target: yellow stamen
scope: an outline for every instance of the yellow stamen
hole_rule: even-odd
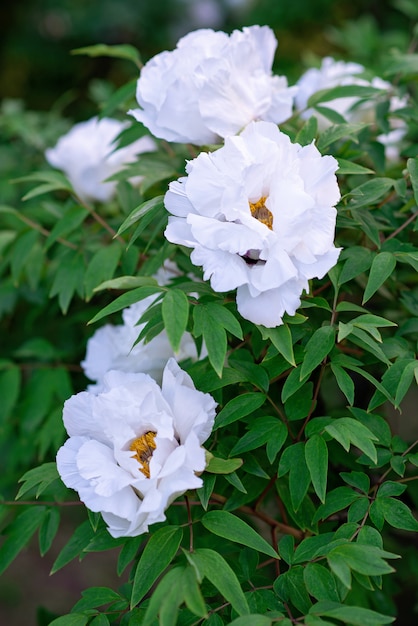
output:
[[[136,458],[141,466],[140,471],[148,478],[150,478],[149,462],[156,447],[155,440],[156,432],[148,431],[133,441],[130,445],[129,449],[135,453],[132,457]]]
[[[267,197],[263,195],[256,203],[249,202],[250,210],[253,217],[259,221],[264,224],[271,230],[273,229],[273,215],[270,211],[265,205]]]

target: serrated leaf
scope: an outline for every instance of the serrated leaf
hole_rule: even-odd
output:
[[[396,259],[394,255],[388,252],[381,252],[375,256],[372,263],[366,288],[364,294],[362,304],[366,303],[382,285],[393,272],[396,266]]]
[[[247,601],[235,573],[221,555],[213,550],[202,548],[198,548],[193,554],[193,559],[202,575],[206,577],[218,590],[222,595],[232,606],[239,615],[249,615],[249,609]]]
[[[334,346],[335,340],[335,328],[332,326],[323,326],[316,330],[306,344],[304,358],[301,369],[300,378],[302,379],[309,375],[325,358],[330,352]]]
[[[328,448],[322,436],[315,434],[306,442],[305,449],[305,458],[310,474],[312,483],[317,494],[322,503],[325,503],[328,468]]]
[[[204,527],[211,532],[219,536],[234,542],[239,543],[278,560],[279,556],[277,553],[263,537],[246,523],[235,515],[226,511],[210,511],[204,515],[201,521]]]
[[[169,289],[166,293],[162,302],[162,317],[164,322],[164,326],[169,340],[174,352],[178,352],[182,337],[186,329],[189,315],[189,303],[187,297],[184,292],[178,289]]]
[[[155,581],[171,562],[178,550],[182,537],[183,533],[182,529],[176,526],[168,526],[159,529],[149,540],[142,554],[135,572],[131,598],[131,608],[138,604],[149,590]]]

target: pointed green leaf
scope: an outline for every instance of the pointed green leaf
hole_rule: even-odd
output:
[[[245,522],[233,514],[226,511],[210,511],[204,515],[201,521],[204,527],[213,533],[234,542],[239,543],[253,549],[272,557],[278,559],[279,557],[277,553],[258,532],[253,529]]]
[[[321,564],[312,562],[307,564],[304,570],[304,580],[308,593],[317,600],[328,600],[338,602],[340,598],[337,588],[336,582],[330,571]]]
[[[90,46],[74,49],[70,53],[74,55],[85,55],[91,57],[97,57],[102,56],[114,58],[120,58],[133,61],[137,66],[140,65],[141,61],[139,53],[137,49],[131,45],[127,44],[112,45],[100,44],[96,44]]]
[[[226,404],[216,417],[215,421],[214,430],[228,425],[250,414],[255,411],[263,405],[266,399],[266,395],[259,393],[245,393],[235,397]]]
[[[153,286],[146,286],[138,288],[123,294],[99,311],[87,324],[91,324],[111,314],[119,311],[151,295],[157,294],[162,291],[162,288],[157,285]]]
[[[269,338],[278,351],[292,366],[296,366],[293,350],[292,335],[289,327],[286,323],[271,329],[259,326],[263,339]]]
[[[174,526],[167,526],[160,529],[153,534],[147,544],[142,554],[135,572],[132,591],[131,602],[131,608],[139,603],[158,577],[166,568],[170,563],[176,554],[182,538],[183,533],[181,528]]]
[[[184,292],[178,289],[169,289],[166,293],[162,302],[162,315],[166,332],[174,352],[178,352],[182,337],[186,329],[189,313],[189,303],[187,297]]]
[[[341,367],[335,363],[331,363],[331,369],[334,375],[337,382],[339,388],[345,396],[350,405],[353,405],[354,401],[354,391],[355,393],[354,383],[352,379],[346,371]]]
[[[46,508],[42,506],[33,506],[18,515],[16,519],[10,524],[6,539],[2,544],[0,548],[0,574],[3,573],[28,542],[42,522],[46,512]]]
[[[216,551],[209,549],[201,548],[194,551],[193,555],[193,559],[202,575],[207,577],[210,582],[215,586],[222,595],[232,606],[239,615],[249,615],[249,609],[247,601],[235,573],[222,556]]]
[[[373,260],[370,270],[368,281],[364,294],[362,304],[368,301],[393,272],[396,266],[396,259],[394,255],[388,252],[382,252],[377,254]]]
[[[238,458],[232,459],[224,459],[215,457],[211,457],[209,462],[204,471],[215,474],[228,474],[233,473],[237,469],[243,465],[243,460]]]
[[[322,436],[315,434],[306,442],[305,449],[305,458],[310,474],[312,483],[317,494],[322,503],[325,503],[328,467],[328,448]]]
[[[306,345],[304,358],[301,369],[300,378],[303,379],[315,369],[325,358],[331,351],[334,346],[335,340],[335,328],[332,326],[323,326],[316,330],[311,337]]]

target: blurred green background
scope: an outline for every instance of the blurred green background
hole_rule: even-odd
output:
[[[393,47],[406,49],[410,41],[414,22],[418,16],[418,3],[414,0],[291,0],[125,0],[19,0],[0,4],[0,93],[2,97],[23,99],[29,109],[46,110],[57,107],[73,118],[84,118],[95,111],[88,91],[92,79],[106,79],[119,86],[133,76],[133,68],[127,63],[104,58],[93,59],[71,55],[72,49],[97,43],[115,44],[128,43],[138,47],[144,60],[162,50],[174,47],[178,38],[194,28],[205,27],[227,30],[253,24],[268,24],[273,28],[279,41],[276,63],[280,71],[297,80],[301,66],[313,54],[323,56],[329,53],[340,56],[348,56],[372,65],[379,72],[382,56]]]

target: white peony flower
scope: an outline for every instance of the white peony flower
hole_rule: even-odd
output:
[[[236,134],[252,120],[260,119],[281,123],[290,117],[296,87],[288,88],[286,78],[272,75],[271,69],[277,42],[270,27],[250,26],[241,31],[235,30],[229,37],[225,32],[203,29],[192,32],[180,39],[174,51],[161,53],[152,58],[143,68],[137,86],[137,100],[141,108],[129,112],[147,127],[154,136],[175,142],[189,142],[199,145],[215,143],[226,136]]]
[[[395,89],[390,83],[376,76],[370,82],[360,76],[366,70],[362,65],[350,62],[336,61],[330,57],[324,57],[320,68],[310,68],[302,75],[297,84],[299,88],[295,98],[296,108],[300,111],[302,119],[307,119],[314,114],[318,120],[319,128],[323,130],[331,125],[331,121],[313,109],[306,109],[310,96],[321,90],[347,85],[371,86],[390,93]],[[354,123],[358,122],[375,123],[375,111],[376,103],[372,98],[365,100],[358,97],[344,97],[322,103],[324,107],[334,110],[345,118],[349,122]],[[391,117],[390,122],[390,131],[386,134],[381,134],[377,138],[385,147],[386,157],[391,160],[396,160],[399,156],[399,143],[407,132],[407,125],[403,120]],[[407,97],[400,98],[394,94],[390,99],[389,111],[393,112],[407,106]]]
[[[140,372],[148,374],[160,384],[163,370],[168,359],[173,356],[178,361],[190,358],[197,361],[198,355],[196,345],[190,333],[184,333],[178,352],[174,353],[165,329],[147,343],[142,340],[135,344],[138,337],[145,324],[136,324],[141,316],[155,301],[156,296],[150,296],[128,307],[122,311],[123,324],[119,325],[107,324],[97,330],[87,342],[86,357],[81,363],[87,377],[91,380],[96,381],[96,385],[89,385],[88,390],[97,393],[101,391],[104,377],[109,370],[118,370],[126,372]],[[155,277],[160,285],[164,285],[174,276],[178,275],[179,270],[174,263],[166,261],[165,265],[157,271]],[[202,347],[202,356],[206,355],[206,349]]]
[[[332,156],[322,156],[313,144],[303,147],[294,143],[273,124],[259,121],[249,124],[240,136],[227,138],[223,147],[212,153],[202,153],[186,165],[188,176],[171,183],[165,198],[165,205],[171,215],[165,234],[169,241],[193,248],[191,259],[194,264],[203,266],[205,280],[210,278],[214,291],[224,292],[237,288],[237,306],[242,316],[255,323],[270,327],[281,325],[284,312],[293,315],[300,304],[302,290],[308,291],[308,280],[315,277],[322,278],[337,261],[339,252],[333,245],[336,215],[335,205],[341,197],[335,175],[338,164]]]
[[[127,124],[114,119],[106,118],[99,119],[95,117],[87,121],[75,124],[69,132],[60,138],[54,148],[46,150],[45,155],[48,162],[54,167],[63,171],[69,179],[77,195],[84,200],[94,200],[105,202],[111,199],[117,186],[115,181],[103,182],[108,178],[122,169],[124,165],[134,162],[138,154],[156,150],[156,143],[148,136],[142,137],[126,147],[115,150],[115,140]]]
[[[205,451],[201,446],[210,435],[214,420],[216,403],[210,395],[196,390],[191,379],[177,364],[174,359],[170,359],[165,367],[161,389],[148,375],[111,371],[105,377],[103,391],[98,395],[85,391],[73,396],[64,403],[63,419],[69,438],[57,453],[57,467],[64,484],[78,492],[81,499],[90,510],[101,513],[112,537],[136,536],[147,531],[149,525],[165,520],[164,511],[172,501],[189,489],[199,488],[203,481],[196,475],[205,469]]]

